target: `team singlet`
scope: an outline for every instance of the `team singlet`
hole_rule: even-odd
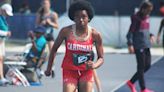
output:
[[[66,51],[62,65],[63,70],[64,69],[71,70],[86,70],[86,65],[85,63],[78,66],[74,65],[73,62],[73,53],[77,54],[81,54],[88,53],[91,51],[92,51],[93,45],[93,41],[91,33],[92,30],[90,26],[88,26],[88,36],[89,36],[85,41],[81,41],[77,40],[75,35],[74,34],[74,33],[76,29],[74,24],[72,27],[72,31],[71,31],[69,36],[66,40],[66,45],[65,43],[66,49]]]

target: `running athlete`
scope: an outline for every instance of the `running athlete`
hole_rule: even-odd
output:
[[[65,41],[66,51],[65,56],[63,60],[62,67],[63,71],[63,92],[75,92],[78,87],[78,92],[92,92],[93,84],[93,69],[97,69],[98,68],[102,65],[104,61],[103,54],[103,50],[102,39],[99,33],[93,28],[88,25],[89,21],[90,22],[94,15],[94,11],[91,5],[88,1],[82,0],[78,1],[76,1],[72,4],[71,5],[69,9],[69,14],[68,14],[70,19],[76,23],[63,28],[60,32],[53,46],[50,56],[48,65],[45,73],[48,77],[51,73],[51,68],[58,49],[64,40]],[[93,47],[93,45],[95,45],[97,53],[98,58],[94,63],[92,60],[92,54],[91,54]]]
[[[134,84],[137,80],[139,80],[139,84],[141,89],[141,92],[155,92],[151,90],[147,88],[146,88],[144,76],[144,73],[150,69],[151,65],[151,55],[150,51],[151,45],[151,41],[154,42],[154,38],[153,34],[150,34],[149,29],[150,28],[149,21],[149,15],[151,12],[153,8],[153,7],[152,3],[148,1],[145,1],[141,4],[140,9],[136,14],[135,14],[131,16],[131,22],[132,22],[128,33],[127,36],[129,52],[131,53],[135,53],[137,62],[137,71],[134,75],[127,83],[131,90],[131,92],[137,92],[137,91]]]

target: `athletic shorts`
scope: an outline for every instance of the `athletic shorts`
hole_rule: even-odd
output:
[[[45,34],[46,41],[54,41],[53,34],[51,33],[47,34]]]
[[[83,71],[75,70],[63,70],[63,84],[66,84],[70,83],[76,85],[79,83],[77,82],[93,82],[94,81],[93,78],[93,70],[87,70]]]
[[[5,44],[4,40],[1,40],[0,38],[0,56],[5,56]]]

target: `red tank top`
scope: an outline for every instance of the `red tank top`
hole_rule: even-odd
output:
[[[91,28],[92,27],[88,26],[88,37],[85,41],[81,41],[77,40],[75,35],[74,34],[74,33],[76,29],[76,28],[73,27],[76,25],[73,25],[72,28],[72,32],[70,32],[70,34],[68,38],[68,40],[67,38],[65,44],[66,48],[66,52],[63,60],[62,67],[63,69],[72,70],[86,70],[86,65],[85,63],[77,66],[78,65],[74,65],[73,60],[73,53],[80,54],[88,53],[92,51],[93,45],[93,40],[91,34]]]

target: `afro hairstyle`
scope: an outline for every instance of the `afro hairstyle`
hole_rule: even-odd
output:
[[[94,14],[94,10],[91,4],[89,4],[91,3],[85,0],[78,0],[76,1],[70,5],[69,11],[68,15],[71,20],[74,20],[75,11],[76,12],[80,10],[86,10],[89,17],[89,21],[93,18]]]

